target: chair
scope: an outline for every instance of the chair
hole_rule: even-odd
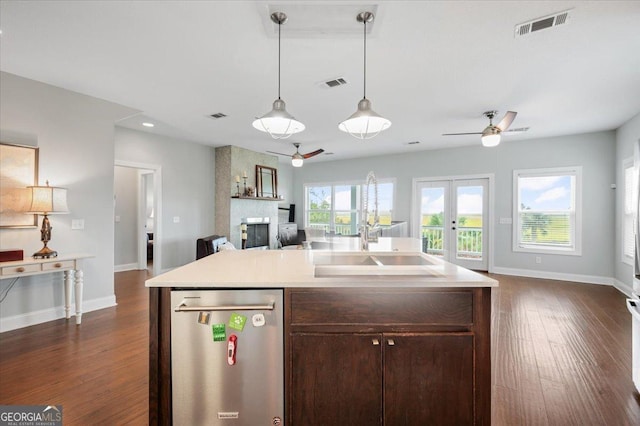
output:
[[[216,235],[212,235],[207,237],[197,239],[196,244],[196,260],[200,259],[220,251],[220,246],[227,243],[227,238],[223,236]]]

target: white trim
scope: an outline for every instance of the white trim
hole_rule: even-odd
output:
[[[57,306],[55,307],[26,313],[8,317],[0,318],[0,333],[60,319],[65,317],[64,306]],[[117,306],[115,295],[83,301],[83,314],[89,312],[111,307]],[[71,304],[72,319],[75,315],[75,304]]]
[[[512,213],[513,217],[512,232],[512,252],[560,255],[582,256],[582,194],[583,190],[582,186],[582,166],[567,166],[561,167],[537,169],[514,169],[512,181]],[[521,246],[519,243],[519,226],[520,222],[519,207],[519,196],[518,177],[522,176],[529,177],[567,175],[575,175],[574,199],[575,203],[573,214],[574,214],[574,236],[573,247],[559,247],[555,248],[550,245],[537,245]]]
[[[154,238],[153,261],[153,275],[156,276],[162,273],[161,257],[162,251],[162,169],[161,165],[120,160],[115,159],[114,166],[128,167],[132,168],[149,170],[153,171],[154,193]],[[146,263],[146,252],[145,250],[144,261]],[[141,260],[138,261],[142,264]]]
[[[417,195],[417,187],[419,183],[441,181],[471,180],[480,179],[488,179],[488,218],[489,222],[487,231],[489,236],[488,247],[488,262],[487,266],[489,274],[494,272],[495,262],[494,256],[495,250],[495,173],[489,173],[485,174],[463,175],[425,177],[412,178],[411,196],[410,219],[409,233],[412,238],[420,238],[420,231],[417,219],[420,215],[420,207]]]
[[[497,274],[535,278],[546,279],[584,283],[590,284],[609,285],[609,286],[614,285],[613,278],[609,277],[575,274],[546,271],[541,271],[521,269],[500,267],[494,267],[493,273]]]
[[[637,181],[633,156],[623,160],[622,169],[623,173],[623,182],[621,218],[621,234],[620,243],[621,257],[620,261],[624,264],[634,267],[634,260],[633,256],[627,256],[625,253],[626,225],[626,195],[627,189],[626,172],[628,168],[634,169],[634,177],[632,178],[636,183]],[[632,202],[632,209],[634,209],[637,204]],[[633,238],[635,238],[635,230],[632,229]],[[632,224],[635,223],[635,214],[632,220]]]
[[[632,289],[632,285],[627,284],[617,279],[614,279],[613,284],[613,286],[628,297],[632,297],[631,292],[632,294],[633,287]]]
[[[141,270],[139,267],[138,263],[128,263],[130,264],[125,264],[115,265],[114,268],[114,272],[121,272],[135,270]],[[144,268],[142,269],[147,269],[145,268]]]

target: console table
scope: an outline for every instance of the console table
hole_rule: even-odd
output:
[[[82,307],[83,273],[81,266],[82,260],[94,256],[89,254],[74,254],[70,255],[64,255],[53,258],[43,259],[28,258],[21,261],[0,262],[0,278],[19,278],[24,276],[28,276],[52,273],[62,271],[64,272],[65,318],[70,319],[71,313],[70,313],[72,281],[74,285],[76,325],[81,325]]]

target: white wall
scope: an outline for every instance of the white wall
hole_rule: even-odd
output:
[[[214,223],[215,192],[214,188],[215,166],[215,155],[214,148],[187,141],[179,140],[125,128],[117,127],[115,133],[115,160],[123,162],[156,165],[161,167],[162,180],[161,185],[162,191],[161,234],[154,235],[154,246],[161,244],[160,268],[164,271],[180,266],[195,260],[197,238],[215,233]],[[179,223],[174,223],[175,217],[179,218]],[[161,241],[157,240],[156,235],[161,236]]]
[[[443,150],[418,151],[414,153],[363,158],[339,161],[314,163],[310,161],[301,168],[293,171],[294,182],[293,195],[297,206],[296,223],[303,226],[303,183],[308,182],[330,182],[344,180],[364,180],[368,171],[373,170],[378,178],[396,178],[397,188],[394,220],[411,220],[412,179],[420,177],[432,177],[489,174],[495,174],[494,234],[495,244],[494,264],[496,273],[518,273],[591,282],[610,282],[614,272],[611,252],[615,243],[614,234],[615,213],[613,207],[615,193],[609,186],[615,182],[615,133],[611,131],[587,134],[514,142],[505,137],[502,143],[496,148],[483,148],[478,141],[478,146]],[[512,217],[512,174],[514,169],[555,167],[577,165],[583,166],[583,256],[539,255],[543,262],[537,266],[534,254],[512,252],[512,225],[498,225],[499,217]]]
[[[614,252],[615,256],[614,260],[616,285],[628,294],[632,288],[633,266],[627,264],[622,261],[622,254],[624,202],[624,161],[634,156],[634,145],[640,141],[640,113],[621,126],[616,132],[616,183],[617,187],[615,204],[616,208],[616,225],[615,229],[616,241]]]
[[[0,76],[0,138],[7,143],[28,143],[39,147],[39,176],[41,185],[48,179],[52,185],[68,188],[68,204],[71,214],[50,216],[53,229],[50,246],[61,254],[84,252],[93,254],[95,258],[84,260],[84,312],[115,304],[113,277],[114,252],[113,203],[114,121],[138,112],[129,108],[6,73],[2,72]],[[63,296],[62,273],[20,278],[0,306],[0,331],[37,323],[63,317]],[[39,229],[0,229],[0,248],[23,248],[26,257],[41,248]],[[85,230],[70,230],[71,219],[84,219]],[[0,280],[0,291],[6,290],[12,280]]]

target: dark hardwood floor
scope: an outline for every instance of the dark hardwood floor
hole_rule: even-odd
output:
[[[613,287],[495,275],[501,286],[493,292],[493,321],[492,344],[493,367],[492,424],[499,425],[640,425],[640,398],[631,381],[631,318],[624,304],[625,297]],[[144,286],[147,270],[115,273],[117,307],[84,314],[82,326],[76,327],[74,321],[59,320],[0,334],[0,404],[62,404],[65,425],[143,425],[147,424],[148,372],[148,293]]]

